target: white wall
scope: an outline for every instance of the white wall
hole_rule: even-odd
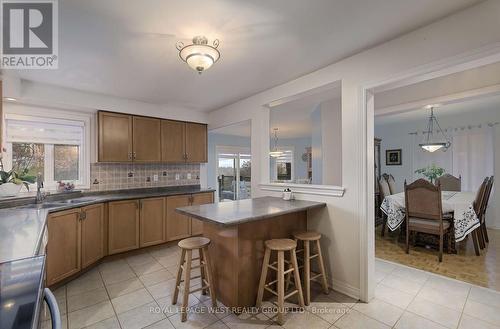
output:
[[[269,167],[267,153],[269,125],[269,110],[262,106],[275,100],[291,96],[336,81],[342,80],[342,183],[345,188],[344,197],[334,197],[307,195],[296,195],[301,199],[327,202],[327,209],[311,212],[308,224],[310,229],[315,229],[323,233],[322,243],[328,268],[330,282],[335,289],[357,296],[361,295],[361,269],[360,246],[366,242],[360,242],[360,220],[364,207],[363,188],[365,164],[363,154],[363,146],[366,141],[363,119],[363,101],[360,97],[361,87],[368,83],[388,79],[403,72],[408,72],[414,68],[472,51],[478,48],[500,42],[500,1],[487,1],[391,41],[353,56],[297,79],[265,91],[210,113],[209,118],[209,125],[215,128],[248,119],[252,119],[252,155],[253,163],[261,165],[252,170],[252,189],[254,196],[271,195],[280,195],[259,188],[259,183],[267,180]],[[369,161],[373,145],[368,144],[368,152],[367,156]],[[372,127],[368,126],[368,137],[373,134]],[[368,247],[373,248],[373,241],[367,241]],[[369,286],[368,291],[372,291],[374,286]],[[373,269],[373,263],[369,263],[369,268]]]
[[[342,120],[341,101],[338,97],[337,99],[330,100],[321,104],[321,116],[323,155],[323,164],[322,168],[323,176],[322,184],[327,185],[342,185]]]
[[[378,123],[376,117],[375,122],[375,137],[381,138],[381,172],[393,175],[396,181],[396,185],[398,192],[402,192],[405,178],[410,183],[415,176],[414,171],[419,168],[414,168],[413,164],[412,153],[414,148],[413,137],[408,134],[417,131],[421,132],[425,130],[427,125],[427,119],[405,121],[401,122]],[[474,109],[468,112],[451,115],[438,115],[439,123],[443,129],[452,128],[461,128],[470,125],[483,125],[490,123],[500,122],[500,103],[498,106],[487,110],[474,111]],[[486,221],[489,227],[496,228],[500,228],[500,193],[494,193],[491,197],[491,199]],[[493,147],[494,149],[494,173],[495,177],[500,177],[500,151],[496,151],[500,149],[500,126],[496,125],[493,129],[494,139]],[[386,166],[385,157],[385,151],[388,149],[402,149],[402,166]],[[416,141],[422,138],[420,134]]]

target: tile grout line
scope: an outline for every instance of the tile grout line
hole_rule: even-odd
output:
[[[122,326],[117,313],[113,304],[110,297],[108,289],[106,285],[102,276],[101,270],[97,269],[98,272],[102,282],[104,286],[104,288],[108,297],[108,299],[111,305],[117,321],[118,322],[118,326],[122,329]]]
[[[462,309],[457,326],[457,328],[459,328],[464,314],[465,308],[469,298],[472,288],[471,286],[468,291],[467,296],[465,300],[465,302],[462,308]]]

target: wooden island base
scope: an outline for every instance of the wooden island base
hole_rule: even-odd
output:
[[[278,238],[292,238],[292,233],[301,230],[306,230],[307,224],[307,211],[301,211],[264,219],[247,222],[230,226],[219,225],[208,221],[203,221],[203,235],[211,240],[209,248],[210,257],[212,261],[218,300],[228,307],[251,307],[255,305],[265,248],[264,244],[266,240]]]

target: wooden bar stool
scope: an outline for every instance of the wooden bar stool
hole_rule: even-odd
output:
[[[181,311],[181,321],[184,322],[187,320],[187,311],[189,294],[199,291],[201,290],[204,295],[209,290],[213,308],[217,307],[216,298],[216,291],[212,276],[211,263],[209,258],[208,247],[211,241],[207,238],[203,237],[192,237],[180,241],[178,245],[181,249],[181,256],[176,279],[176,284],[172,300],[173,305],[177,304],[178,295],[181,288],[181,283],[184,282],[183,293],[183,301]],[[201,277],[201,287],[190,291],[190,281]],[[199,268],[201,275],[193,277],[191,277],[191,270]],[[191,257],[193,250],[198,250],[200,256],[196,258]],[[192,266],[192,262],[198,260],[199,260],[199,265]],[[184,279],[181,278],[184,273]]]
[[[277,296],[278,300],[278,323],[283,325],[284,301],[288,298],[298,293],[299,303],[300,307],[304,307],[304,302],[297,261],[295,248],[296,249],[297,243],[290,239],[275,239],[265,241],[265,251],[259,286],[256,304],[257,308],[261,306],[264,292],[264,290],[268,291]],[[294,275],[295,289],[289,293],[285,295],[285,276],[291,273],[292,271]],[[268,269],[269,268],[277,272],[277,279],[266,284]],[[272,251],[277,251],[277,261],[270,264],[269,263]],[[285,251],[289,251],[291,254],[291,262],[285,260]],[[276,284],[276,290],[270,289],[273,284]],[[289,264],[289,268],[285,271],[285,263]]]
[[[304,270],[305,302],[306,306],[310,304],[311,295],[310,286],[310,281],[321,277],[321,283],[325,294],[329,293],[328,285],[327,283],[325,267],[320,244],[321,234],[314,231],[306,231],[302,232],[298,232],[293,234],[296,242],[301,241],[303,242],[304,248],[300,250],[297,250],[297,253],[303,253],[303,259],[302,257],[303,265],[301,266]],[[320,273],[314,273],[311,277],[311,260],[316,258],[318,259]],[[315,242],[316,246],[316,254],[311,255],[311,242]],[[289,281],[287,277],[287,286]]]

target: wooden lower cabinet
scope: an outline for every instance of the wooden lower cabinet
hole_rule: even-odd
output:
[[[191,236],[190,229],[190,218],[176,212],[175,209],[179,207],[189,206],[190,204],[191,195],[180,195],[176,196],[171,196],[166,198],[166,233],[167,241],[182,239]]]
[[[208,204],[213,203],[213,192],[208,192],[210,193],[206,193],[194,194],[192,197],[192,205],[197,205]],[[191,222],[191,235],[199,235],[203,234],[203,222],[192,217]]]
[[[139,209],[139,200],[128,200],[126,201],[120,201],[110,202],[108,206],[109,211],[108,220],[109,224],[108,241],[108,254],[114,254],[139,248],[140,244],[139,234],[140,230]]]
[[[155,245],[165,242],[165,214],[166,216],[165,207],[165,198],[161,197],[162,198],[152,198],[140,200],[140,247]]]
[[[47,227],[48,231],[47,256],[47,262],[46,279],[49,286],[77,273],[81,270],[81,237],[80,208],[49,214]]]
[[[91,265],[105,256],[105,248],[104,244],[105,240],[104,233],[104,222],[105,218],[104,213],[104,204],[95,204],[97,205],[92,205],[81,208],[82,217],[81,224],[81,265],[82,269]]]

